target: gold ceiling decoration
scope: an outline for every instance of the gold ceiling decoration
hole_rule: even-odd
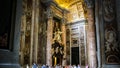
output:
[[[80,0],[54,0],[60,7],[68,9],[69,6],[79,1],[82,1]]]

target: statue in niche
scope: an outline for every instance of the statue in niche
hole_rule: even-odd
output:
[[[52,54],[52,64],[53,66],[58,65],[62,65],[62,63],[64,52],[64,47],[62,41],[61,34],[62,36],[62,31],[60,31],[60,22],[55,20],[53,28],[54,29],[53,32],[53,41],[51,50]]]
[[[55,40],[59,42],[60,44],[61,42],[61,36],[62,32],[58,29],[57,30],[54,34],[54,39],[52,40]]]
[[[60,43],[56,40],[54,40],[54,43],[52,45],[52,50],[51,48],[52,52],[52,65],[54,66],[60,64],[58,65],[62,65],[62,61],[64,53],[63,50],[64,52],[64,48],[62,44],[63,43]]]

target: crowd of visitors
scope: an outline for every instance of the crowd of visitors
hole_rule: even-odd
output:
[[[42,64],[44,65],[39,65],[35,63],[33,63],[32,68],[89,68],[87,64],[85,67],[81,67],[80,65],[68,65],[64,66],[58,65],[54,66],[50,66],[46,64],[47,65]],[[29,65],[26,65],[26,68],[30,68]]]

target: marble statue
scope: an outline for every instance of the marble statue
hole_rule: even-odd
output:
[[[55,40],[59,42],[60,44],[61,42],[61,36],[62,32],[58,29],[57,30],[54,34],[54,39],[52,40]]]

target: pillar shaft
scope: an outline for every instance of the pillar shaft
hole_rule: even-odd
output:
[[[35,17],[35,0],[32,0],[32,9],[33,7],[32,12],[32,17],[31,28],[31,32],[30,45],[30,65],[32,65],[33,61],[32,62],[33,58],[33,48],[34,42],[33,44],[34,34],[34,25],[35,19],[34,21]]]
[[[23,14],[21,18],[21,32],[20,45],[20,63],[23,67],[24,63],[24,51],[25,43],[25,39],[26,25],[26,17],[25,10],[27,10],[27,5],[26,0],[23,0],[22,4],[23,10]]]
[[[100,43],[100,22],[101,24],[99,17],[100,19],[99,15],[100,9],[99,11],[100,5],[99,7],[100,1],[99,0],[95,0],[95,16],[96,28],[96,36],[97,48],[97,60],[99,61],[98,64],[98,68],[101,68],[101,53],[100,48],[101,50]]]
[[[66,33],[65,24],[63,22],[62,27],[62,42],[64,46],[64,54],[63,59],[62,65],[65,66],[66,64],[66,59],[64,59],[64,58],[68,58],[66,56]]]
[[[97,64],[96,55],[96,49],[95,36],[95,29],[94,16],[94,12],[92,8],[87,8],[87,14],[88,12],[87,16],[88,15],[87,21],[88,19],[88,23],[87,36],[87,41],[88,55],[88,60],[89,68],[97,68]]]
[[[21,25],[21,33],[20,46],[21,46],[20,49],[21,47],[20,52],[21,50],[20,56],[21,54],[20,61],[21,65],[24,65],[24,53],[25,41],[25,37],[26,25],[26,16],[24,14],[21,19],[22,20]]]
[[[39,0],[36,0],[35,3],[36,3],[35,6],[35,19],[33,20],[35,20],[34,24],[35,22],[34,27],[34,51],[33,55],[34,53],[34,59],[33,57],[35,63],[36,62],[37,64],[37,60],[38,50],[38,27],[39,23],[38,25],[39,21]]]
[[[52,65],[52,57],[51,52],[52,40],[53,32],[53,28],[52,21],[53,21],[51,17],[49,19],[48,17],[47,30],[47,40],[46,53],[46,62],[48,65]]]
[[[38,48],[38,30],[39,16],[39,0],[32,0],[32,16],[31,29],[31,35],[30,48],[30,65],[34,62],[38,63],[37,62],[37,58],[38,50],[37,52]]]

